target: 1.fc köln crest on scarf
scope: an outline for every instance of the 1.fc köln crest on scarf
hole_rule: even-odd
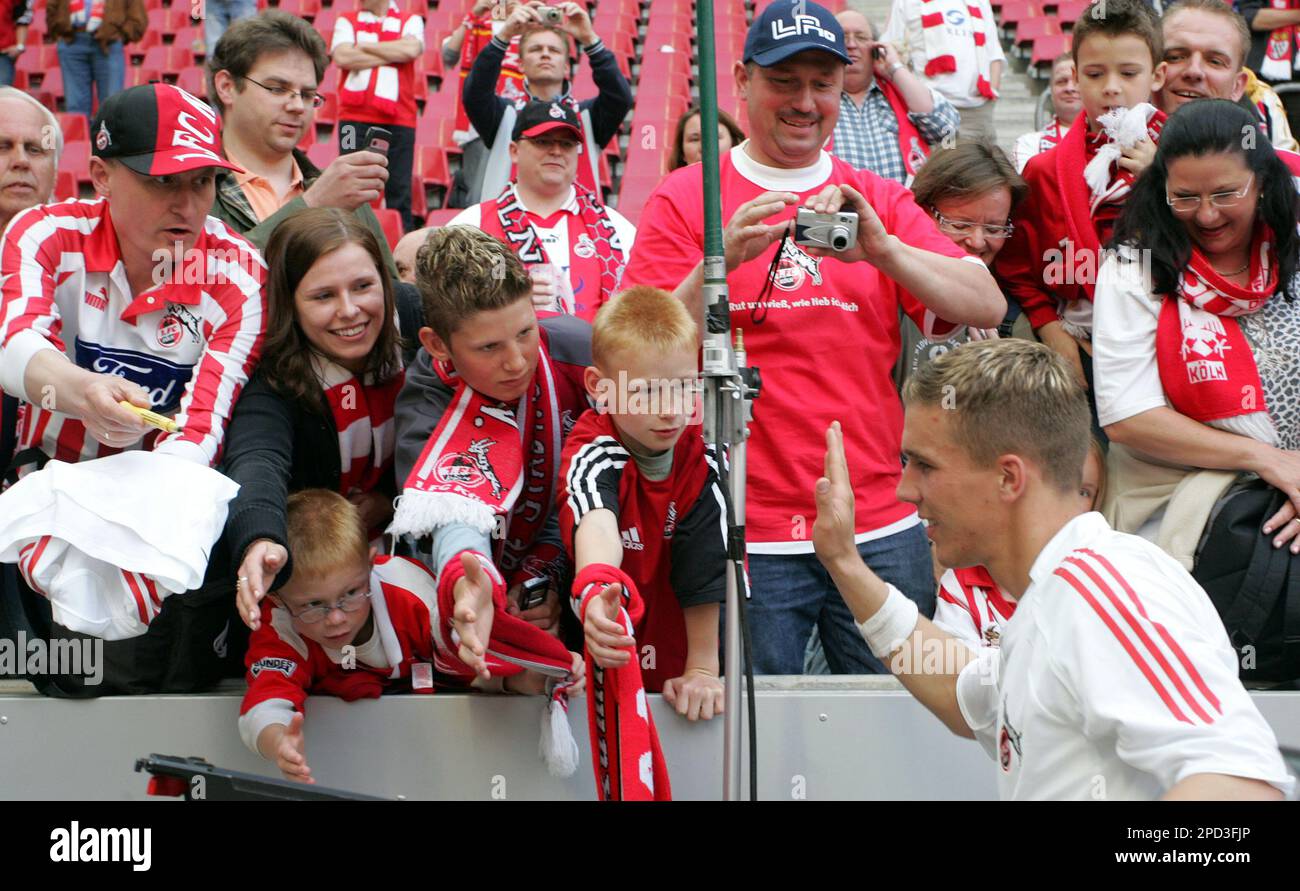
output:
[[[813,284],[820,286],[823,280],[820,270],[821,259],[812,257],[791,241],[785,240],[783,244],[782,254],[775,270],[772,274],[772,282],[779,289],[792,292],[802,287],[807,279],[811,277]]]
[[[1225,351],[1230,348],[1222,321],[1211,313],[1188,313],[1182,320],[1183,324],[1181,356],[1186,364],[1190,383],[1228,380],[1224,361]]]

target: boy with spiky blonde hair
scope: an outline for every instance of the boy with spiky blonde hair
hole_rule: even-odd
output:
[[[598,409],[582,416],[567,440],[561,464],[561,525],[566,547],[576,563],[572,603],[583,623],[592,694],[593,728],[619,728],[626,738],[598,740],[597,776],[604,797],[636,797],[638,770],[620,771],[621,764],[636,765],[636,739],[628,739],[624,724],[635,719],[629,710],[615,718],[600,711],[620,708],[621,693],[632,703],[640,689],[639,669],[645,668],[645,690],[662,691],[666,701],[690,721],[722,712],[723,694],[718,657],[719,604],[725,599],[726,531],[716,452],[704,444],[698,424],[699,383],[697,329],[687,310],[665,290],[635,286],[600,309],[594,322],[593,363],[583,380]],[[657,751],[651,723],[647,741]],[[602,683],[608,688],[603,696],[595,693]]]

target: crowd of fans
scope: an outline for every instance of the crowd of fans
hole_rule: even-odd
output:
[[[725,455],[700,437],[696,322],[702,311],[704,227],[700,108],[687,108],[664,150],[663,179],[643,207],[614,209],[602,157],[634,105],[628,80],[582,4],[477,0],[440,48],[461,97],[455,129],[462,152],[448,225],[421,229],[411,207],[424,20],[394,0],[367,0],[338,16],[329,45],[304,18],[239,2],[212,2],[205,34],[209,106],[170,83],[123,87],[123,47],[144,33],[142,0],[47,0],[47,34],[58,40],[68,110],[90,117],[92,200],[52,202],[63,137],[51,110],[16,88],[0,87],[0,469],[16,512],[52,468],[109,462],[138,450],[212,469],[238,484],[194,586],[179,589],[134,559],[128,522],[112,558],[59,527],[18,536],[0,522],[0,634],[104,637],[109,671],[95,689],[64,675],[31,678],[49,696],[201,689],[246,674],[242,737],[291,777],[309,781],[301,714],[308,691],[355,698],[392,690],[474,689],[545,694],[554,709],[585,687],[602,756],[596,776],[604,797],[622,797],[637,780],[661,798],[668,790],[654,725],[636,705],[640,691],[660,692],[688,720],[722,711],[718,629],[726,580]],[[1138,0],[1100,0],[1074,22],[1072,50],[1052,63],[1050,123],[1017,139],[1011,158],[997,146],[992,114],[1008,67],[988,0],[895,0],[881,36],[862,13],[782,0],[757,7],[733,79],[744,114],[719,116],[720,190],[733,321],[764,381],[748,440],[747,565],[754,672],[801,674],[813,645],[833,673],[887,672],[812,536],[829,427],[853,476],[847,535],[864,566],[974,651],[995,646],[1018,604],[983,566],[944,567],[926,539],[945,523],[905,499],[902,392],[922,369],[971,340],[1037,339],[1061,356],[1087,391],[1094,437],[1083,437],[1070,508],[1151,540],[1192,570],[1223,502],[1256,479],[1285,496],[1261,523],[1277,547],[1300,555],[1300,324],[1295,308],[1299,161],[1287,121],[1295,41],[1292,9],[1183,0],[1158,15]],[[304,153],[329,63],[338,65],[338,157],[320,168]],[[858,215],[856,240],[838,252],[791,237],[796,207]],[[9,82],[33,14],[24,0],[0,8],[0,81]],[[187,497],[160,465],[146,498],[123,469],[121,501],[146,512]],[[573,64],[590,64],[596,96],[573,95]],[[384,233],[377,207],[398,211],[404,237]],[[92,586],[64,569],[86,553]],[[97,523],[119,522],[108,505],[89,509]],[[908,449],[907,474],[928,472]]]

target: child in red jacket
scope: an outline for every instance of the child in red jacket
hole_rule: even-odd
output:
[[[1030,159],[1022,174],[1031,191],[1013,215],[1014,235],[998,255],[994,267],[1009,296],[1019,303],[1041,340],[1066,357],[1082,381],[1086,381],[1085,365],[1089,366],[1093,287],[1102,261],[1101,249],[1108,239],[1133,181],[1152,161],[1163,114],[1151,108],[1146,138],[1125,149],[1109,167],[1106,186],[1095,190],[1085,181],[1084,168],[1110,140],[1099,121],[1105,113],[1147,104],[1164,79],[1160,25],[1141,0],[1097,0],[1081,14],[1073,32],[1073,52],[1084,109],[1059,145]]]
[[[248,748],[275,762],[286,778],[314,783],[306,758],[302,711],[308,694],[338,696],[346,701],[377,697],[387,690],[407,688],[432,694],[435,685],[464,686],[476,674],[456,658],[445,601],[440,609],[435,578],[421,563],[400,557],[376,557],[357,507],[337,493],[309,488],[289,497],[287,530],[294,571],[288,582],[262,601],[262,623],[252,634],[246,659],[248,688],[241,706],[240,734]],[[571,670],[580,676],[579,661],[554,639],[539,631],[499,658],[489,658],[493,679],[472,681],[476,688],[535,694],[545,692],[548,677],[566,678]],[[522,670],[517,663],[524,658],[545,668]],[[540,638],[544,652],[526,652]]]

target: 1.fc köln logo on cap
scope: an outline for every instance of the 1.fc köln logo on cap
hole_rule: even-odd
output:
[[[98,150],[102,152],[108,149],[112,142],[111,137],[105,122],[101,122],[100,127],[96,135],[96,146]]]

